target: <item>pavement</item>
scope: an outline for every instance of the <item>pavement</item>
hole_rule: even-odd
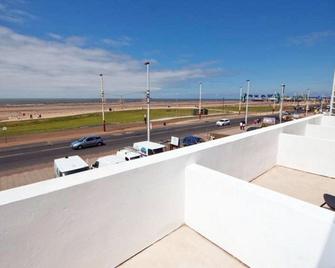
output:
[[[184,224],[181,227],[142,251],[119,266],[117,267],[126,268],[135,268],[140,267],[153,268],[180,267],[205,268],[216,267],[239,268],[248,267],[231,255],[208,240]]]
[[[274,166],[273,168],[256,178],[252,183],[301,200],[319,206],[324,203],[323,194],[327,193],[335,195],[335,179],[333,178],[318,175],[299,170],[292,169],[281,166]]]

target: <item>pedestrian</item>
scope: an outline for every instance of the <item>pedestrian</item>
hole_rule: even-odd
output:
[[[243,128],[243,123],[244,122],[240,121],[240,130],[244,129]]]

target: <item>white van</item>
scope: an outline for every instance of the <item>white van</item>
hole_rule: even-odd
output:
[[[114,165],[119,163],[124,162],[126,161],[124,157],[116,155],[110,155],[106,156],[98,158],[92,166],[92,168],[98,168],[103,167],[109,165]]]
[[[90,169],[89,165],[80,157],[77,155],[73,156],[68,156],[54,160],[54,170],[56,177],[60,177],[80,172],[85,171]]]
[[[165,148],[165,145],[148,141],[144,141],[142,142],[138,142],[133,144],[133,148],[140,152],[142,155],[147,156],[159,153],[164,152]]]
[[[136,150],[130,147],[126,147],[126,148],[119,150],[116,155],[122,157],[126,161],[137,159],[141,157],[143,155]]]

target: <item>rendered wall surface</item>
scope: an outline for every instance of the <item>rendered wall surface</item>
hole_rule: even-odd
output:
[[[323,116],[321,120],[321,125],[326,126],[331,126],[335,127],[335,117],[333,116]]]
[[[306,127],[306,131],[305,135],[308,137],[311,137],[323,139],[335,140],[335,125],[333,126],[327,126],[311,124],[307,124]]]
[[[320,123],[321,117],[317,116],[212,141],[189,147],[120,164],[112,170],[107,167],[12,189],[0,192],[0,267],[112,267],[126,260],[184,223],[187,212],[185,208],[185,170],[189,165],[198,164],[234,176],[236,181],[243,183],[240,179],[249,181],[277,164],[279,137],[284,132],[298,134],[305,133],[306,123]],[[262,218],[263,214],[255,215],[255,221],[270,229],[272,222],[267,223],[266,218]],[[231,199],[225,199],[230,204],[216,203],[209,210],[220,213],[222,206],[230,206]],[[239,232],[228,234],[239,240]],[[253,190],[249,196],[249,203],[253,203]],[[239,244],[244,252],[249,244]],[[271,210],[273,208],[264,203],[259,205]],[[212,193],[205,193],[198,201]],[[212,173],[208,173],[209,182],[213,182],[210,177]],[[231,189],[231,194],[235,194],[235,189]],[[249,208],[245,202],[247,213]],[[260,251],[260,256],[265,255]]]
[[[278,160],[278,164],[286,167],[305,171],[325,176],[334,177],[335,179],[335,167],[334,163],[335,147],[335,140],[328,140],[311,137],[287,134],[282,133],[279,138]]]
[[[335,261],[335,234],[334,213],[330,211],[272,191],[253,184],[247,183],[238,179],[198,165],[191,165],[186,168],[185,220],[186,224],[246,264],[251,267],[283,267],[288,268],[305,267],[334,267]]]
[[[0,206],[0,267],[112,267],[124,261],[141,250],[180,226],[184,223],[184,175],[182,167],[178,163],[178,158],[172,163],[162,163],[137,168],[121,173],[109,176],[106,168],[97,172],[91,172],[90,175],[98,173],[96,180],[4,205]],[[81,180],[82,173],[67,179],[72,180]]]

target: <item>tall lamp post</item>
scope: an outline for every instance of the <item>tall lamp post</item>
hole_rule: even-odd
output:
[[[146,65],[147,76],[146,80],[147,86],[146,94],[147,110],[147,115],[146,119],[147,127],[147,140],[149,143],[150,139],[150,66],[150,62],[148,61],[143,64]]]
[[[201,105],[202,105],[201,101],[202,103],[202,82],[200,82],[199,87],[199,110],[198,115],[199,113],[199,119],[201,119],[202,109]]]
[[[307,89],[306,101],[305,116],[309,115],[308,114],[309,107],[309,103],[310,89]]]
[[[104,111],[104,104],[105,100],[104,95],[103,74],[98,75],[100,76],[101,80],[101,102],[102,108],[101,106],[102,112],[102,114],[103,128],[104,133],[106,130],[106,125]]]
[[[247,91],[246,102],[246,106],[245,121],[246,126],[248,123],[248,103],[249,99],[250,85],[250,80],[246,80],[247,84]]]
[[[334,113],[334,106],[335,90],[335,70],[334,72],[333,85],[331,94],[330,105],[329,115],[333,115]]]
[[[239,106],[239,115],[241,113],[241,109],[242,95],[242,90],[243,90],[241,86],[240,88],[240,93]]]
[[[281,93],[280,103],[280,107],[279,118],[281,124],[282,122],[282,112],[283,106],[284,96],[285,88],[285,84],[282,84]]]

